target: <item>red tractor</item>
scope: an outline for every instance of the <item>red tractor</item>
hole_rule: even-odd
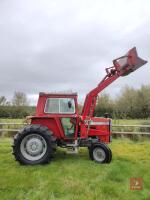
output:
[[[77,95],[76,93],[64,94],[40,93],[36,109],[36,113],[35,116],[31,116],[27,119],[31,122],[17,133],[14,138],[13,153],[17,161],[18,161],[22,164],[29,164],[31,165],[49,163],[54,156],[54,153],[58,147],[68,148],[76,153],[79,147],[88,147],[90,159],[95,161],[99,163],[110,163],[112,158],[112,154],[110,149],[107,144],[111,141],[111,119],[107,118],[107,116],[103,117],[94,117],[93,115],[96,104],[96,100],[99,93],[118,78],[121,76],[124,76],[136,70],[147,62],[138,57],[136,50],[136,48],[132,48],[126,55],[113,60],[113,66],[109,68],[106,68],[106,75],[103,80],[99,83],[97,87],[92,90],[87,94],[81,114],[79,114],[78,108]]]

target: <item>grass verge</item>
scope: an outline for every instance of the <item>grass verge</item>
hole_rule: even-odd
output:
[[[56,153],[54,160],[50,164],[41,166],[22,166],[17,162],[15,162],[13,157],[11,154],[11,139],[6,138],[4,139],[0,139],[0,199],[5,200],[57,200],[121,200],[138,200],[136,199],[145,200],[150,200],[150,194],[150,145],[150,141],[142,142],[134,142],[126,139],[124,140],[114,140],[110,146],[113,153],[113,160],[111,164],[107,165],[100,165],[90,160],[89,159],[87,149],[81,149],[78,155],[72,155],[66,154],[65,150],[59,149]],[[139,177],[143,178],[143,189],[139,191],[130,191],[130,178]]]

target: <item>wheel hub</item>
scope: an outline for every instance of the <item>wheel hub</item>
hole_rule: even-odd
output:
[[[31,155],[38,155],[41,151],[42,153],[43,145],[43,144],[41,140],[37,138],[32,138],[28,140],[26,144],[26,151]]]
[[[93,155],[95,160],[99,162],[103,162],[105,160],[106,156],[105,152],[102,148],[98,147],[96,147],[93,151]]]

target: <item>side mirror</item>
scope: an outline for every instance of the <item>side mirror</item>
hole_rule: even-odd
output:
[[[70,101],[68,101],[68,108],[71,109],[72,107],[72,102]]]
[[[121,73],[121,76],[123,76],[127,75],[136,70],[148,62],[144,60],[139,57],[138,56],[137,51],[135,46],[134,48],[130,49],[125,55],[114,60],[113,59],[113,63],[117,72]]]

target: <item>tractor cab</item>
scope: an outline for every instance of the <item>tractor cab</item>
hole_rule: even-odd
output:
[[[68,93],[64,94],[60,93],[40,93],[39,96],[38,104],[37,105],[35,119],[33,116],[32,120],[32,124],[36,119],[37,118],[47,118],[47,124],[53,132],[57,133],[57,137],[64,139],[74,139],[77,137],[78,121],[78,110],[77,97],[77,93]]]

